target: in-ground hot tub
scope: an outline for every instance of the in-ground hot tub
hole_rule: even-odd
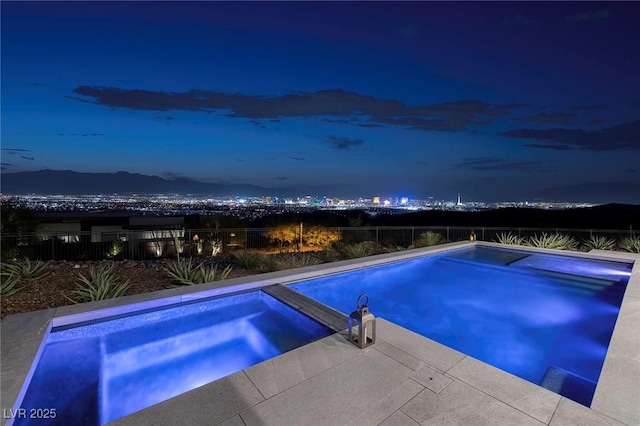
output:
[[[48,336],[22,403],[20,412],[12,413],[16,425],[47,424],[76,425],[101,425],[198,387],[333,333],[330,329],[288,306],[262,291],[254,291],[144,312],[90,324],[52,329]]]

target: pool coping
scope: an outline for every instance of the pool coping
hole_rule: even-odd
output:
[[[277,284],[286,285],[294,282],[423,256],[476,245],[516,249],[535,252],[614,261],[640,261],[640,255],[620,252],[598,251],[583,253],[515,246],[483,242],[459,242],[424,248],[392,253],[290,270],[233,279],[196,286],[172,289],[126,297],[8,316],[0,322],[0,337],[2,356],[1,390],[3,414],[3,422],[8,422],[6,411],[17,409],[24,393],[23,385],[32,373],[33,361],[38,357],[46,335],[51,328],[82,322],[94,322],[106,316],[121,315],[126,312],[153,308],[271,286]],[[640,262],[636,262],[629,281],[604,365],[593,400],[591,408],[584,408],[601,416],[627,424],[640,424],[640,409],[635,406],[640,397],[640,345],[634,329],[640,317]],[[513,382],[514,376],[491,367],[492,380]],[[410,338],[436,343],[421,336]],[[386,343],[394,348],[402,347],[402,342],[394,344]],[[391,327],[403,328],[389,323]],[[430,365],[438,371],[438,366]],[[169,402],[165,402],[156,405],[161,406]],[[538,419],[544,423],[547,419]]]

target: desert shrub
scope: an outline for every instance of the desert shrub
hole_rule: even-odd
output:
[[[339,251],[342,258],[349,259],[358,258],[370,256],[378,253],[379,249],[377,244],[372,241],[366,241],[358,243],[342,246]]]
[[[123,283],[120,283],[114,271],[114,264],[109,265],[104,265],[98,268],[91,267],[86,275],[79,273],[76,288],[70,292],[76,297],[76,299],[68,298],[72,302],[76,303],[94,301],[108,299],[118,297],[125,295],[130,286],[128,280]]]
[[[581,241],[584,247],[589,250],[597,249],[604,250],[615,250],[616,246],[616,242],[615,239],[609,238],[605,236],[591,236],[589,239]]]
[[[337,261],[339,258],[338,254],[335,250],[331,249],[326,249],[319,252],[318,251],[319,262],[324,264],[325,263],[329,263]]]
[[[267,255],[260,253],[243,250],[241,251],[237,251],[230,253],[235,262],[246,269],[258,272],[272,272],[278,270],[278,263],[275,256]]]
[[[525,241],[525,245],[533,247],[566,250],[575,250],[578,245],[577,241],[571,236],[559,233],[549,234],[543,232],[542,234],[536,234]]]
[[[238,250],[230,253],[234,261],[241,266],[247,269],[252,270],[259,269],[261,264],[262,264],[264,255],[260,253],[256,252],[251,252],[244,250]]]
[[[295,224],[290,224],[286,225],[282,225],[276,228],[270,229],[265,232],[264,236],[270,240],[272,244],[277,245],[282,251],[285,246],[289,246],[294,244],[299,241],[299,226]]]
[[[386,247],[382,247],[381,252],[384,253],[392,253],[406,250],[406,248],[402,246],[384,246]]]
[[[2,273],[1,278],[2,282],[0,284],[0,297],[8,297],[18,292],[22,288],[17,286],[19,279],[13,275],[9,274]]]
[[[633,253],[640,253],[640,237],[636,236],[625,237],[620,243],[619,246],[622,250]]]
[[[524,237],[521,237],[517,235],[515,235],[509,232],[510,233],[502,233],[498,234],[496,240],[493,241],[496,242],[503,244],[518,245],[524,245],[526,240]]]
[[[168,276],[177,286],[186,285],[193,285],[222,280],[226,279],[232,270],[232,266],[228,266],[219,272],[217,266],[206,266],[205,262],[195,263],[191,259],[187,260],[179,260],[168,264],[164,269]]]
[[[42,278],[48,275],[46,268],[47,264],[41,261],[31,262],[28,258],[24,258],[24,260],[2,264],[3,273],[6,273],[15,277],[19,280],[26,281],[34,281]]]
[[[316,256],[306,253],[300,254],[298,253],[293,256],[287,256],[277,259],[277,264],[278,270],[282,270],[299,268],[319,264],[320,260]]]
[[[418,238],[414,241],[414,248],[427,247],[439,244],[443,242],[442,234],[432,232],[428,230],[427,232],[420,234]]]
[[[124,244],[122,240],[116,239],[111,242],[111,245],[105,256],[110,259],[113,259],[117,257],[122,253],[124,249]]]
[[[305,228],[303,232],[303,240],[305,244],[319,249],[322,248],[328,248],[341,240],[341,233],[337,230],[331,230],[321,227],[314,226],[312,227]]]

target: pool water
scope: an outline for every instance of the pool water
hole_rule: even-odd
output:
[[[51,331],[22,404],[22,408],[55,408],[56,418],[48,421],[37,419],[17,419],[15,424],[32,424],[97,425],[109,422],[218,379],[333,333],[333,331],[261,291],[255,291],[237,295],[148,312],[83,326]]]
[[[368,294],[372,313],[473,357],[588,406],[591,402],[633,264],[483,247],[473,247],[292,284],[288,286],[347,315],[356,309],[356,298],[362,293]]]

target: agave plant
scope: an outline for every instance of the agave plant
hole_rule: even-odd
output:
[[[525,238],[519,236],[511,233],[511,232],[507,233],[501,233],[497,235],[497,239],[493,241],[504,244],[517,245],[524,245],[525,243]]]
[[[582,243],[585,248],[589,250],[599,249],[600,250],[615,250],[616,246],[616,242],[615,239],[609,238],[605,236],[592,236],[588,239],[583,241]]]
[[[0,297],[8,297],[14,294],[19,291],[22,287],[15,287],[19,281],[17,277],[11,274],[6,273],[8,274],[2,273],[2,281],[0,285]]]
[[[129,288],[129,279],[120,284],[114,270],[114,264],[109,265],[104,265],[98,268],[91,267],[86,275],[78,272],[78,281],[75,289],[71,293],[76,296],[76,300],[69,298],[68,299],[75,303],[94,301],[108,299],[118,297],[125,295]]]
[[[47,263],[38,261],[32,263],[27,257],[22,261],[17,261],[10,263],[2,264],[2,268],[7,274],[12,275],[18,279],[24,281],[34,281],[42,278],[49,274],[46,271]]]
[[[347,259],[359,258],[364,257],[370,256],[378,253],[378,246],[375,242],[371,241],[365,241],[358,243],[344,246],[340,248],[340,252],[341,256]]]
[[[321,263],[330,263],[338,260],[338,254],[335,250],[331,249],[325,249],[319,252],[318,251],[319,261]]]
[[[578,245],[577,241],[571,236],[559,233],[549,234],[543,232],[541,235],[536,234],[525,241],[525,245],[541,248],[568,250],[575,250]]]
[[[622,250],[629,252],[636,253],[640,253],[640,237],[636,236],[630,236],[625,238],[621,241],[619,245]]]
[[[443,239],[441,234],[428,231],[419,235],[418,239],[415,240],[414,245],[417,248],[423,247],[427,247],[435,245],[442,243]]]
[[[168,264],[165,270],[168,276],[178,285],[193,285],[222,280],[226,279],[232,270],[232,266],[228,266],[218,273],[217,265],[210,267],[205,266],[204,262],[195,263],[190,259],[188,260],[179,260]]]

